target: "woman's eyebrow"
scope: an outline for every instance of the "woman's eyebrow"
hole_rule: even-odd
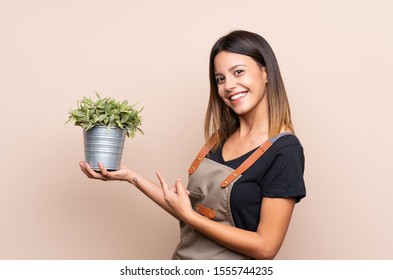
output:
[[[227,70],[230,71],[231,71],[240,66],[245,66],[246,68],[246,65],[244,64],[237,64],[232,66]],[[221,75],[221,73],[217,72],[215,72],[215,75]]]
[[[237,64],[233,66],[228,69],[228,71],[231,71],[240,66],[247,66],[244,64]]]

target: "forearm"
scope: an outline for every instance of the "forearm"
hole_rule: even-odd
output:
[[[268,236],[264,236],[260,233],[245,230],[228,225],[222,224],[204,217],[196,213],[186,220],[187,224],[196,230],[210,238],[225,247],[232,250],[255,259],[273,259],[277,253],[281,244],[271,241]]]
[[[128,176],[127,181],[136,187],[143,193],[153,201],[174,217],[177,219],[179,219],[178,217],[172,209],[165,202],[161,186],[147,179],[141,175],[135,172],[133,172]]]
[[[100,161],[98,164],[101,172],[97,172],[91,169],[90,165],[88,163],[81,161],[79,164],[81,169],[86,175],[88,177],[93,179],[97,179],[105,181],[114,180],[122,181],[126,181],[135,186],[140,190],[147,196],[169,213],[176,218],[179,219],[175,213],[165,202],[163,192],[161,186],[158,185],[144,178],[144,177],[128,168],[124,165],[121,165],[119,170],[109,172]]]
[[[193,211],[189,211],[181,217],[185,222],[195,229],[223,246],[256,259],[273,259],[278,252],[283,242],[290,223],[291,218],[295,204],[295,199],[273,198],[264,198],[262,203],[260,220],[256,232],[248,231],[231,226],[222,224],[209,219],[202,216]]]

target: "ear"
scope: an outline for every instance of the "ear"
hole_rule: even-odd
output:
[[[265,66],[261,66],[260,68],[263,81],[264,79],[265,84],[268,84],[268,77],[267,73],[266,68]]]

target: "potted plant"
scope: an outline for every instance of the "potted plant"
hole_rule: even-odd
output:
[[[140,127],[141,121],[140,113],[143,109],[136,110],[133,105],[129,105],[127,101],[120,102],[110,97],[102,98],[96,93],[98,100],[94,102],[91,98],[84,97],[77,102],[78,109],[70,109],[68,122],[72,122],[77,126],[83,127],[84,144],[85,160],[94,170],[99,171],[98,162],[102,162],[107,170],[119,170],[124,145],[125,137],[129,137],[134,138],[137,132],[144,134]]]

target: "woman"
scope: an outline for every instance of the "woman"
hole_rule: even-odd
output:
[[[269,44],[259,35],[245,31],[234,31],[219,39],[213,47],[210,56],[210,85],[211,89],[205,123],[205,135],[208,140],[192,164],[189,170],[190,177],[187,190],[178,179],[173,188],[169,189],[165,179],[157,172],[160,185],[153,183],[134,171],[122,166],[119,171],[109,172],[100,164],[101,173],[94,172],[87,163],[81,161],[80,166],[87,177],[104,180],[124,180],[134,185],[164,209],[180,221],[181,239],[173,255],[173,259],[273,259],[280,249],[287,231],[295,204],[306,195],[303,177],[304,167],[304,158],[302,146],[294,134],[286,92],[275,56]]]

